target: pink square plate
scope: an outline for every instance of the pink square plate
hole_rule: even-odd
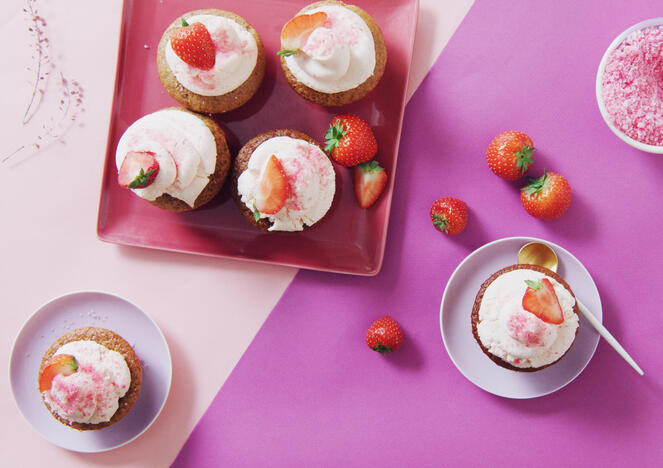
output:
[[[376,89],[359,102],[339,108],[327,108],[307,102],[294,92],[283,77],[277,55],[281,27],[308,1],[228,0],[221,5],[193,4],[189,1],[148,1],[126,0],[124,6],[115,91],[99,208],[97,230],[100,240],[121,244],[286,265],[318,270],[361,275],[374,275],[380,270],[384,253],[396,165],[418,10],[418,0],[358,0],[354,2],[372,15],[383,31],[388,53],[387,69]],[[114,155],[117,141],[128,126],[143,115],[177,104],[163,89],[157,74],[155,57],[161,34],[173,20],[187,11],[215,6],[238,13],[254,26],[263,41],[267,57],[266,76],[258,93],[244,106],[232,112],[214,117],[224,128],[233,156],[245,142],[260,133],[277,128],[295,128],[321,141],[333,116],[342,112],[354,113],[366,119],[374,130],[379,146],[377,159],[389,174],[389,182],[384,194],[372,208],[360,210],[354,197],[351,170],[336,165],[337,189],[333,205],[327,216],[308,231],[297,233],[261,232],[244,220],[230,197],[228,184],[210,205],[189,213],[172,213],[160,210],[117,185]]]

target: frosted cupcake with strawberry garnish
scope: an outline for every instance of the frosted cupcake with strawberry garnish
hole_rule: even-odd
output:
[[[57,420],[64,424],[79,430],[95,430],[110,426],[126,416],[138,398],[142,382],[142,368],[139,360],[131,346],[119,335],[107,329],[86,327],[71,331],[55,341],[43,356],[38,379],[39,391],[46,407]]]
[[[221,188],[227,176],[230,165],[230,154],[222,128],[213,119],[179,108],[167,108],[145,116],[133,123],[124,133],[118,143],[116,151],[116,166],[118,170],[118,183],[143,199],[160,208],[171,211],[186,211],[198,208],[211,201]]]
[[[309,228],[322,219],[331,207],[335,192],[335,172],[330,160],[317,142],[304,133],[289,129],[278,129],[261,134],[251,140],[241,149],[234,162],[232,191],[235,202],[246,219],[260,229],[266,231],[300,231]]]
[[[254,28],[243,18],[231,12],[215,9],[204,9],[186,13],[172,23],[163,34],[158,47],[157,56],[157,65],[160,78],[167,92],[182,105],[194,111],[206,113],[222,113],[238,108],[248,101],[258,90],[265,73],[265,55],[261,40]]]
[[[281,34],[281,64],[285,77],[295,91],[307,100],[326,106],[339,106],[359,100],[376,87],[384,72],[387,56],[384,39],[380,28],[370,15],[360,8],[337,1],[323,1],[309,5],[303,9],[283,27]]]
[[[489,358],[502,367],[517,371],[537,371],[559,362],[572,347],[579,329],[579,313],[574,295],[569,285],[560,276],[548,269],[534,265],[521,265],[509,266],[495,273],[483,283],[477,295],[472,313],[472,327],[473,335],[483,351]]]

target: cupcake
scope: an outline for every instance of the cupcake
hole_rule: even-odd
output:
[[[384,40],[380,29],[370,15],[360,8],[337,1],[320,1],[307,6],[285,25],[281,33],[281,64],[286,79],[296,92],[309,101],[326,106],[340,106],[359,100],[376,87],[384,72],[387,56]]]
[[[572,347],[579,329],[579,313],[574,295],[569,285],[555,272],[539,266],[519,264],[502,269],[491,276],[483,283],[477,295],[472,312],[472,332],[477,342],[485,354],[497,364],[510,370],[530,372],[537,371],[559,362]]]
[[[246,219],[260,229],[266,231],[301,231],[312,226],[323,218],[331,206],[335,192],[335,173],[330,160],[317,142],[304,133],[289,129],[279,129],[260,134],[244,145],[235,159],[232,182],[233,186],[232,191],[235,202]]]
[[[209,118],[180,108],[167,108],[145,116],[133,123],[124,133],[118,143],[116,153],[116,166],[118,170],[118,181],[121,186],[130,189],[138,196],[160,208],[171,211],[185,211],[198,208],[213,199],[225,181],[230,165],[230,155],[223,130],[216,122]]]
[[[45,406],[57,420],[66,425],[79,430],[98,430],[114,424],[127,415],[138,398],[142,380],[142,370],[140,362],[131,346],[121,337],[112,331],[101,328],[87,327],[74,330],[58,338],[44,354],[39,371],[38,385]]]
[[[157,55],[157,65],[160,78],[167,92],[182,105],[194,111],[206,113],[221,113],[230,111],[243,105],[256,93],[263,79],[265,71],[265,55],[261,40],[254,28],[243,18],[231,12],[215,9],[205,9],[190,12],[175,20],[164,33],[159,43]]]

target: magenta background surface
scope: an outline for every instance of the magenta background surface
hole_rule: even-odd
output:
[[[407,107],[384,266],[377,278],[360,278],[301,270],[176,458],[175,466],[627,466],[662,466],[663,397],[660,289],[662,223],[663,157],[640,152],[619,141],[601,120],[594,97],[595,73],[604,50],[622,30],[644,19],[660,15],[660,2],[537,2],[477,1]],[[547,397],[519,401],[496,397],[475,387],[457,371],[442,346],[438,324],[441,295],[451,272],[467,254],[488,241],[516,235],[544,238],[566,247],[582,261],[596,280],[603,304],[604,323],[646,371],[641,378],[602,340],[593,359],[583,373],[567,387]],[[493,136],[507,128],[528,131],[538,149],[532,173],[539,174],[546,168],[566,175],[575,194],[569,211],[559,220],[543,223],[529,217],[519,204],[518,183],[506,183],[492,174],[484,161],[484,150]],[[447,194],[464,199],[471,209],[467,232],[449,239],[432,228],[426,215],[433,200]],[[386,313],[401,322],[407,340],[399,352],[385,358],[369,351],[362,340],[371,321]]]

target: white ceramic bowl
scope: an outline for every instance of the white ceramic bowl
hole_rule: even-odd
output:
[[[646,152],[652,153],[663,154],[663,146],[658,146],[646,144],[633,139],[625,134],[613,124],[608,114],[603,101],[602,92],[602,79],[608,58],[612,51],[622,43],[626,37],[634,31],[650,27],[663,25],[663,18],[659,17],[646,20],[636,24],[627,29],[614,39],[604,54],[599,66],[596,79],[596,96],[599,109],[602,116],[608,127],[623,141],[633,147]]]

